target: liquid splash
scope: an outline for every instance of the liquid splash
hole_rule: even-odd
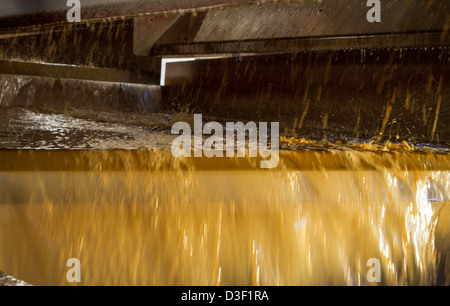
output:
[[[0,151],[2,163],[0,171],[0,247],[0,267],[7,273],[34,285],[69,285],[66,278],[68,258],[78,258],[81,263],[82,285],[429,285],[448,283],[449,267],[445,263],[449,255],[448,233],[450,165],[449,155],[439,154],[383,153],[346,151],[316,152],[280,152],[280,166],[275,170],[259,170],[257,161],[250,159],[174,159],[167,150],[145,151]],[[369,283],[367,276],[370,268],[366,264],[373,257],[381,262],[381,283]]]

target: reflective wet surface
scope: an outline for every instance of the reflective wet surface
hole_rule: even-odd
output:
[[[0,286],[29,286],[28,284],[20,280],[17,280],[17,279],[2,272],[0,272]]]
[[[76,117],[67,114],[49,113],[44,113],[25,108],[9,107],[0,109],[0,148],[7,149],[46,149],[50,150],[59,149],[110,149],[115,148],[134,149],[154,147],[163,148],[170,148],[170,142],[173,138],[167,128],[171,116],[163,114],[141,115],[113,112],[78,112]],[[94,116],[93,120],[88,118]]]

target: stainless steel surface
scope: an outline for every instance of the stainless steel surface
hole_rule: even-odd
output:
[[[381,22],[370,23],[365,17],[369,9],[364,0],[328,0],[318,1],[306,0],[301,1],[270,3],[258,6],[241,7],[222,10],[212,10],[207,12],[194,38],[185,42],[207,42],[230,41],[265,40],[280,38],[346,36],[352,36],[378,34],[386,34],[442,31],[448,28],[450,22],[447,17],[450,13],[450,3],[445,0],[426,1],[414,0],[401,0],[381,1]],[[160,44],[182,43],[181,37],[185,31],[175,27],[159,40]]]

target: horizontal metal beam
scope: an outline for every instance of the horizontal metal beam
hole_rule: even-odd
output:
[[[367,18],[368,8],[365,1],[343,0],[326,0],[318,1],[306,0],[301,2],[297,1],[290,3],[280,3],[273,5],[252,6],[208,11],[203,19],[199,14],[191,19],[190,24],[178,24],[159,40],[159,44],[169,44],[198,42],[237,41],[307,37],[331,37],[373,35],[388,33],[413,33],[447,31],[450,24],[447,17],[450,13],[450,7],[446,0],[437,0],[428,2],[416,0],[397,0],[383,1],[380,10],[380,22],[369,22]],[[193,35],[186,35],[186,32],[194,32],[190,29],[199,22],[200,24]]]
[[[265,40],[230,41],[220,42],[207,42],[183,44],[157,45],[152,51],[152,55],[183,55],[206,54],[235,53],[252,53],[275,52],[290,52],[319,50],[334,50],[357,49],[372,48],[376,49],[383,48],[427,48],[450,47],[450,36],[443,32],[435,33],[388,34],[365,36],[327,37],[292,38]]]
[[[1,74],[35,76],[56,78],[69,79],[75,79],[97,81],[112,82],[135,83],[142,83],[143,81],[138,75],[128,70],[124,70],[101,68],[87,67],[46,63],[37,63],[10,61],[0,60],[0,70]]]
[[[81,11],[81,17],[82,21],[102,20],[103,19],[133,17],[143,16],[153,14],[183,14],[194,11],[201,11],[211,9],[241,6],[256,5],[261,3],[261,1],[247,0],[141,0],[91,0],[82,2]],[[67,23],[67,13],[70,8],[66,6],[67,1],[63,0],[15,0],[14,2],[9,0],[0,0],[0,29],[6,30],[11,28],[15,28],[49,24],[63,23]],[[273,3],[280,2],[280,0],[264,0],[263,3]]]

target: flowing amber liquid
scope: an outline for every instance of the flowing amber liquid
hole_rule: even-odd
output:
[[[81,285],[420,285],[449,284],[449,209],[450,156],[440,154],[383,153],[347,151],[325,152],[280,152],[280,165],[275,170],[260,170],[258,160],[247,158],[209,159],[205,158],[175,159],[167,151],[0,151],[0,270],[34,285],[73,285],[65,278],[69,269],[66,265],[68,258],[79,258],[81,265]],[[380,260],[381,282],[369,282],[367,261],[372,258]]]

